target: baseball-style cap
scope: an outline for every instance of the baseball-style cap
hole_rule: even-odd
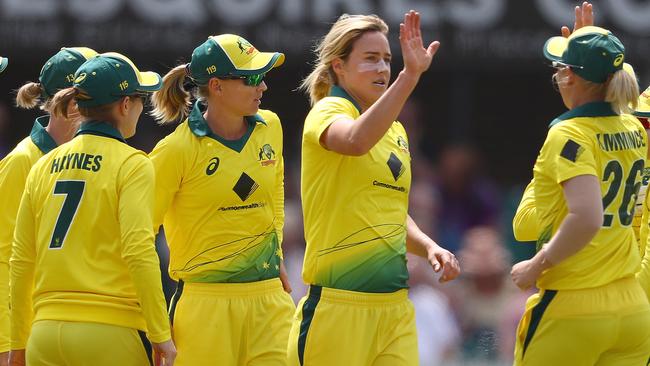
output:
[[[89,59],[97,55],[97,52],[92,49],[85,47],[78,47],[66,48],[64,47],[47,61],[42,68],[39,77],[39,81],[43,89],[44,98],[52,97],[58,91],[72,86],[74,79],[74,75],[77,69],[85,62]]]
[[[638,117],[650,118],[650,86],[642,92],[638,99],[638,105],[633,114]]]
[[[224,34],[210,37],[193,51],[189,69],[191,78],[199,85],[206,85],[211,77],[244,76],[263,74],[283,63],[285,58],[284,54],[277,52],[260,52],[244,38],[233,34]]]
[[[158,91],[162,86],[162,78],[158,73],[150,71],[141,72],[130,59],[120,53],[111,52],[98,55],[82,64],[74,75],[74,87],[83,90],[91,99],[78,99],[77,102],[80,107],[94,107],[111,103],[125,96]]]
[[[6,68],[8,64],[8,58],[4,57],[0,57],[0,73],[4,71]]]
[[[586,26],[577,30],[567,38],[559,36],[553,37],[546,41],[543,50],[545,58],[560,64],[570,66],[572,71],[584,79],[596,83],[604,83],[609,76],[623,67],[625,48],[618,38],[608,30],[594,26]]]

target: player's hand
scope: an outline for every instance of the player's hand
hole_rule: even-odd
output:
[[[428,253],[428,260],[435,273],[442,272],[438,282],[443,283],[455,279],[460,273],[460,266],[455,256],[450,252],[436,244],[429,248]]]
[[[541,273],[534,265],[533,260],[524,260],[514,265],[511,271],[511,277],[516,286],[523,290],[527,290],[531,288],[535,283],[537,279]]]
[[[9,364],[9,351],[0,353],[0,366],[8,366]]]
[[[25,356],[25,349],[21,349],[23,350],[11,350],[9,353],[9,365],[12,366],[24,366],[26,365]]]
[[[292,290],[288,276],[286,269],[284,265],[284,262],[280,262],[280,271],[279,275],[284,291],[290,294]]]
[[[581,6],[576,6],[574,10],[575,10],[575,19],[573,28],[572,32],[567,26],[563,26],[561,29],[562,36],[569,37],[571,34],[573,32],[585,26],[593,26],[593,7],[591,3],[584,1]]]
[[[412,10],[404,15],[404,23],[400,24],[400,33],[399,37],[404,64],[404,72],[412,75],[418,77],[429,68],[433,57],[440,46],[440,42],[434,40],[425,50],[423,43],[420,26],[420,14]]]
[[[172,366],[174,362],[176,355],[176,349],[174,344],[171,339],[161,343],[151,343],[154,351],[154,366]]]

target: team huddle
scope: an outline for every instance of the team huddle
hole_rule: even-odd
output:
[[[15,104],[26,109],[38,107],[47,114],[36,119],[30,134],[0,162],[0,195],[4,201],[0,222],[0,365],[391,365],[418,365],[415,313],[408,296],[406,252],[426,258],[442,282],[453,280],[461,273],[457,258],[421,231],[407,212],[412,170],[407,133],[397,117],[441,43],[423,44],[419,14],[410,10],[400,25],[399,38],[404,67],[392,83],[387,24],[375,15],[341,15],[317,46],[315,67],[300,85],[312,101],[302,136],[301,189],[306,245],[303,274],[310,291],[295,307],[283,262],[284,192],[283,132],[279,116],[258,106],[267,87],[263,76],[282,65],[286,56],[278,52],[261,52],[241,36],[230,34],[213,35],[194,49],[189,63],[177,65],[164,75],[139,69],[127,56],[115,52],[99,53],[87,47],[63,48],[43,64],[38,81],[20,87]],[[553,121],[513,224],[517,239],[538,241],[537,255],[512,267],[513,282],[523,289],[536,285],[540,292],[530,297],[517,332],[515,365],[646,365],[650,360],[650,250],[646,250],[650,213],[642,180],[648,148],[649,90],[641,96],[633,69],[624,62],[624,46],[610,31],[593,26],[591,3],[576,8],[576,27],[548,40],[543,52],[557,70],[553,77],[568,111]],[[132,137],[147,103],[159,124],[179,123],[148,155],[128,145],[125,139]],[[169,276],[179,283],[168,309],[163,295],[154,237],[162,226],[169,248]],[[0,57],[0,73],[8,61]]]

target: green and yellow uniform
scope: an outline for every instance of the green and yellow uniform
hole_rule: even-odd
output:
[[[257,115],[246,117],[247,131],[240,140],[226,140],[212,132],[203,116],[206,106],[198,101],[187,120],[178,126],[174,132],[159,142],[150,155],[156,174],[156,203],[154,224],[157,229],[162,222],[170,251],[169,274],[180,283],[170,313],[174,326],[174,337],[178,350],[177,364],[199,364],[208,359],[218,360],[224,364],[247,364],[251,362],[266,362],[270,364],[285,364],[286,340],[294,307],[289,295],[284,292],[278,277],[282,254],[281,246],[284,217],[284,176],[282,127],[276,113],[260,109]],[[213,327],[205,319],[215,319]]]
[[[10,333],[9,308],[9,261],[11,254],[11,248],[16,220],[16,216],[28,173],[37,160],[57,146],[55,142],[45,129],[49,120],[49,116],[43,116],[36,119],[29,136],[22,140],[0,163],[0,195],[4,201],[4,206],[0,213],[0,304],[4,304],[0,308],[0,353],[9,351],[10,347],[9,337]]]
[[[130,329],[133,337],[137,339],[137,330],[146,332],[152,342],[164,342],[171,337],[160,280],[159,263],[155,252],[152,220],[154,192],[153,187],[154,171],[151,163],[145,154],[127,145],[118,131],[105,122],[89,121],[82,125],[73,140],[53,150],[36,163],[28,176],[17,219],[11,264],[11,299],[12,349],[25,349],[31,327],[34,336],[52,323],[42,321],[58,321],[61,326],[69,322],[95,323]],[[41,346],[30,347],[34,337],[29,337],[28,360],[32,349],[44,352]],[[119,359],[120,349],[111,349],[113,359]],[[52,328],[50,332],[58,332],[57,328]],[[147,358],[142,348],[140,354]],[[77,351],[69,350],[75,356]],[[133,360],[122,364],[132,364]]]
[[[616,115],[608,102],[594,102],[575,108],[554,120],[535,164],[533,185],[536,214],[539,226],[538,249],[553,236],[568,213],[561,183],[581,175],[597,176],[601,184],[604,214],[602,227],[589,244],[577,253],[542,273],[537,282],[540,292],[529,299],[524,316],[519,326],[515,356],[517,365],[568,364],[594,364],[608,360],[618,360],[611,365],[627,365],[624,359],[643,359],[641,353],[650,348],[650,306],[633,275],[638,271],[640,260],[638,247],[632,226],[636,196],[641,183],[648,141],[645,131],[637,119],[629,115]]]
[[[406,296],[408,275],[406,264],[406,225],[411,173],[407,135],[401,123],[395,121],[379,142],[363,156],[347,156],[325,149],[320,143],[321,134],[335,121],[341,119],[355,120],[362,114],[357,103],[340,87],[334,86],[329,96],[317,102],[306,118],[303,132],[301,186],[305,233],[307,245],[303,270],[303,280],[312,286],[308,295],[299,303],[289,342],[289,356],[291,364],[327,365],[338,364],[405,364],[418,359],[413,309]],[[332,332],[327,323],[348,324],[344,331]],[[381,327],[387,324],[394,329],[384,332]]]

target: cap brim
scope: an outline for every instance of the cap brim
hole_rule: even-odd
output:
[[[4,57],[0,57],[0,73],[4,71],[8,65],[8,58]]]
[[[237,75],[252,75],[264,73],[268,72],[270,70],[283,64],[285,59],[285,55],[281,53],[275,52],[259,52],[251,61],[241,67],[237,69]]]
[[[162,78],[158,73],[149,71],[144,72],[140,71],[139,74],[139,80],[140,85],[135,89],[139,91],[149,92],[153,92],[157,91],[161,89],[163,83]]]
[[[556,36],[551,38],[547,40],[543,48],[543,53],[546,58],[552,61],[562,61],[562,56],[564,52],[568,46],[568,39],[560,36]]]
[[[650,86],[638,97],[638,105],[634,112],[634,115],[640,117],[650,118]]]

